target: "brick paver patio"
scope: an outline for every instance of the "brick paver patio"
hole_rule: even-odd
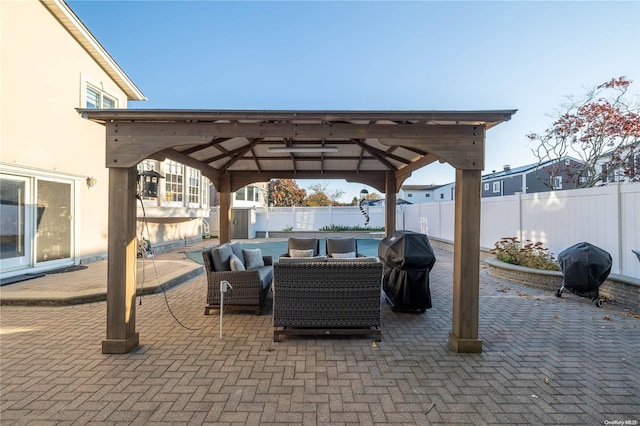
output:
[[[369,337],[291,337],[274,344],[270,312],[261,316],[236,311],[224,316],[224,338],[220,340],[218,312],[204,317],[205,279],[202,275],[165,292],[143,297],[135,315],[142,346],[127,355],[102,355],[101,342],[105,336],[106,302],[66,306],[2,306],[0,321],[0,424],[331,424],[565,424],[600,425],[615,421],[640,424],[640,320],[623,307],[607,305],[597,308],[588,300],[568,295],[559,300],[553,294],[493,279],[481,270],[480,335],[484,345],[482,354],[454,354],[446,347],[451,326],[452,253],[436,250],[437,264],[431,274],[432,308],[422,315],[392,312],[386,303],[382,304],[383,341],[376,344]]]

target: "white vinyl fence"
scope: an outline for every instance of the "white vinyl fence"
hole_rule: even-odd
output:
[[[621,183],[603,187],[486,198],[482,198],[481,227],[481,247],[492,248],[502,237],[516,237],[522,241],[542,242],[555,256],[566,248],[584,240],[609,252],[613,259],[612,272],[640,279],[640,262],[630,249],[640,249],[640,183]],[[332,224],[340,226],[364,226],[365,218],[359,207],[290,207],[274,208],[268,213],[269,231],[316,231],[324,226]],[[454,201],[447,201],[397,206],[397,229],[411,230],[450,241],[454,240]],[[369,207],[368,212],[370,218],[368,226],[374,227],[384,226],[384,207]],[[257,207],[252,237],[255,237],[255,231],[267,231],[267,210]],[[211,218],[212,230],[218,230],[217,213],[214,209]]]

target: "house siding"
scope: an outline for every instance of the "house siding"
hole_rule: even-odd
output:
[[[31,178],[63,179],[73,183],[74,228],[72,261],[105,257],[107,244],[108,173],[105,166],[104,127],[82,118],[75,109],[82,106],[83,80],[88,79],[98,84],[118,101],[119,107],[124,108],[128,105],[126,95],[41,3],[36,1],[0,2],[1,56],[10,59],[2,61],[0,112],[1,121],[0,136],[2,141],[0,155],[4,173]],[[86,177],[94,177],[98,183],[92,188],[87,188]]]

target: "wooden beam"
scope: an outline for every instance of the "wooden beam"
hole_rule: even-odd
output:
[[[402,177],[402,181],[406,180],[410,176],[412,172],[436,161],[440,158],[433,154],[427,154],[419,160],[412,163],[405,167],[403,167],[397,170],[396,175],[397,179]],[[399,184],[400,186],[396,189],[399,191],[402,184],[400,183]]]
[[[117,168],[109,169],[108,248],[107,295],[107,320],[106,339],[102,341],[102,352],[106,354],[120,354],[129,352],[139,345],[139,336],[136,331],[135,314],[137,244],[136,227],[136,217],[137,171],[135,166],[127,169]]]
[[[219,193],[219,240],[220,244],[230,242],[231,226],[231,187],[230,183],[231,179],[229,173],[223,173],[220,179],[220,188],[216,188]]]
[[[172,149],[166,149],[156,153],[149,157],[154,159],[163,161],[163,160],[168,158],[192,168],[199,170],[206,177],[212,182],[217,182],[222,174],[218,170],[211,167],[192,158]]]
[[[479,270],[480,252],[481,170],[456,170],[455,199],[454,252],[452,329],[449,335],[449,348],[455,352],[464,353],[478,353],[482,351],[482,341],[478,338],[479,294]]]
[[[185,155],[189,155],[202,150],[206,149],[210,147],[219,145],[223,142],[227,141],[232,138],[213,138],[209,143],[202,145],[198,145],[181,151],[179,151]]]
[[[131,167],[156,152],[181,145],[206,145],[214,138],[231,138],[235,137],[256,138],[321,138],[355,139],[376,138],[384,140],[391,140],[390,145],[406,145],[426,148],[426,151],[439,153],[429,147],[433,143],[445,149],[448,144],[460,145],[473,138],[472,134],[480,127],[484,133],[484,128],[477,126],[393,124],[339,124],[243,123],[166,122],[111,122],[106,124],[106,167]],[[403,143],[396,143],[395,138],[403,139]]]
[[[485,128],[482,126],[452,126],[459,128],[459,132],[464,133],[464,137],[460,134],[456,135],[452,132],[443,132],[441,138],[434,137],[424,138],[383,138],[379,139],[380,143],[390,146],[400,146],[415,147],[434,154],[457,169],[472,170],[484,170],[484,164]],[[441,127],[439,126],[426,126],[429,127]]]
[[[387,171],[385,175],[385,237],[391,236],[396,229],[396,210],[397,194],[396,187],[397,187],[395,175],[393,171]]]
[[[230,152],[231,158],[224,164],[223,169],[225,171],[242,158],[247,152],[252,151],[253,147],[261,141],[261,139],[249,139],[248,144]]]
[[[344,179],[349,182],[360,183],[368,185],[384,194],[386,188],[385,179],[385,174],[379,171],[366,171],[362,172],[352,171],[333,170],[321,172],[317,171],[290,171],[265,171],[258,173],[251,171],[232,171],[228,172],[230,176],[230,191],[233,192],[249,184],[257,182],[265,182],[274,179]]]
[[[365,144],[363,139],[353,139],[354,142],[360,147],[363,152],[367,152],[380,162],[380,163],[384,165],[386,169],[393,170],[397,168],[388,161],[386,157],[384,152],[376,149]],[[406,159],[393,158],[398,161],[406,163]],[[361,155],[360,163],[363,159]]]

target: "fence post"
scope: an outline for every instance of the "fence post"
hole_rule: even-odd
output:
[[[617,253],[612,255],[612,259],[617,259],[616,264],[617,262],[617,272],[621,274],[623,271],[623,261],[622,232],[623,231],[622,226],[622,200],[620,188],[621,188],[621,183],[614,183],[615,187],[614,193],[615,199],[615,213],[614,217],[616,221],[615,228],[617,231],[617,235],[618,235],[616,247]],[[616,270],[614,267],[613,270]]]
[[[291,214],[292,216],[292,231],[296,231],[296,210],[295,206],[292,206]]]
[[[524,232],[522,209],[522,194],[520,191],[518,194],[517,203],[518,225],[518,234],[519,241],[523,242],[524,240]]]

